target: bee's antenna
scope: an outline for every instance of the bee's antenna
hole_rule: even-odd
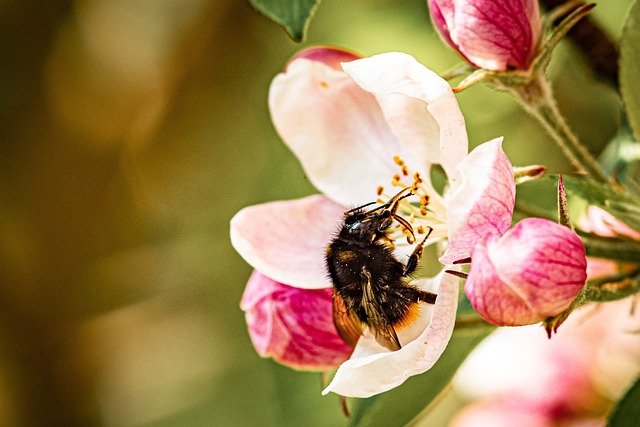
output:
[[[344,215],[347,215],[371,205],[375,204],[377,202],[370,202],[365,204],[344,212]],[[378,207],[377,209],[379,209]]]

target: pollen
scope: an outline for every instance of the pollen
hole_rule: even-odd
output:
[[[394,174],[392,178],[392,184],[395,185],[401,182],[401,178],[399,174]]]
[[[409,171],[408,167],[404,164],[402,166],[402,173],[404,176],[408,176],[409,175]]]
[[[404,166],[405,164],[403,160],[399,156],[395,155],[394,155],[393,159],[395,163],[399,166]]]
[[[429,205],[430,199],[429,195],[427,194],[423,194],[422,196],[421,194],[420,201],[421,207],[425,207]]]
[[[376,192],[378,196],[382,195],[383,191],[384,191],[384,187],[382,186],[378,186]]]
[[[325,81],[320,81],[320,86],[325,89],[329,87],[329,84]]]
[[[417,229],[418,234],[425,234],[425,230],[423,226],[421,225],[419,225]]]
[[[342,251],[337,253],[336,257],[338,261],[346,263],[350,262],[356,259],[357,259],[357,255],[355,252],[351,251]]]

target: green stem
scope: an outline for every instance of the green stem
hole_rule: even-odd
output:
[[[601,182],[608,182],[608,177],[596,160],[580,142],[567,125],[554,100],[550,85],[544,76],[539,75],[526,84],[507,88],[514,92],[530,113],[542,124],[565,154],[575,168],[587,173],[591,179]]]

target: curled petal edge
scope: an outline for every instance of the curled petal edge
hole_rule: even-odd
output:
[[[453,189],[453,193],[449,199],[447,209],[449,246],[439,261],[446,265],[458,260],[468,258],[475,244],[488,236],[500,236],[510,229],[515,201],[515,182],[511,163],[502,149],[502,137],[484,143],[477,147],[462,161],[458,167],[462,180],[459,187]]]

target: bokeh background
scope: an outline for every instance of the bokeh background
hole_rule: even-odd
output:
[[[315,192],[297,162],[272,129],[266,102],[269,82],[294,52],[309,44],[334,44],[368,55],[388,51],[406,51],[439,73],[460,62],[442,43],[431,28],[425,0],[323,0],[303,44],[292,43],[283,31],[240,0],[1,0],[0,11],[0,426],[317,426],[346,424],[336,396],[321,396],[320,374],[296,372],[260,357],[253,350],[238,303],[251,270],[229,245],[228,222],[235,212],[249,204],[304,196]],[[510,97],[478,85],[458,95],[473,145],[503,134],[506,151],[515,165],[543,163],[553,172],[569,170],[566,161],[537,124],[527,117]],[[573,128],[591,148],[599,151],[614,134],[619,122],[619,99],[607,85],[593,80],[572,47],[565,43],[554,57],[550,71],[559,101]],[[593,16],[617,38],[630,0],[601,2]]]

